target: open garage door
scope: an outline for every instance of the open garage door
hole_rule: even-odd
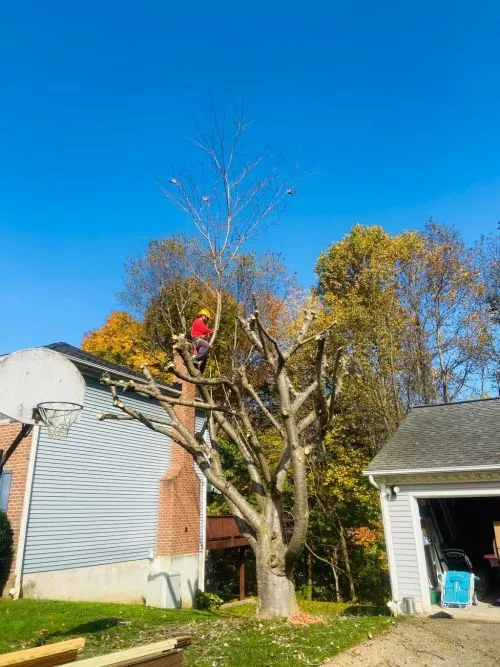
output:
[[[475,577],[475,602],[500,609],[500,572],[497,539],[500,543],[500,497],[489,497],[422,498],[418,500],[428,580],[430,586],[436,593],[436,603],[439,597],[439,576],[448,571],[474,572]]]

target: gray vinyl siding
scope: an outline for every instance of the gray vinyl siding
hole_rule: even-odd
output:
[[[401,488],[397,496],[387,501],[387,513],[390,524],[392,545],[394,557],[394,566],[398,589],[399,600],[406,596],[414,596],[417,603],[422,602],[417,554],[417,539],[422,539],[421,534],[415,535],[412,515],[410,494],[416,494],[420,497],[425,497],[425,493],[440,491],[445,498],[447,492],[460,491],[481,490],[485,493],[491,490],[493,492],[499,488],[499,482],[466,482],[414,484],[398,484],[396,479],[391,482]]]
[[[410,501],[410,497],[401,489],[400,494],[388,501],[388,512],[394,553],[399,599],[408,596],[414,596],[417,602],[421,599],[419,571]]]
[[[118,411],[112,407],[109,390],[99,385],[97,380],[87,378],[85,404],[80,419],[72,428],[67,440],[50,439],[45,428],[41,428],[37,451],[27,532],[24,572],[29,573],[128,561],[147,558],[155,547],[159,480],[169,464],[170,440],[166,436],[154,433],[136,421],[97,421],[96,413]],[[154,402],[126,394],[127,403],[137,409],[165,417],[164,411]]]

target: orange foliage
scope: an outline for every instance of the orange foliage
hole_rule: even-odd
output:
[[[147,341],[144,325],[128,313],[121,311],[113,311],[102,327],[88,332],[84,335],[81,347],[86,351],[123,366],[139,371],[144,364],[155,374],[160,376],[167,361],[167,353],[157,350],[152,350]]]
[[[353,543],[365,548],[369,548],[377,544],[381,541],[381,530],[372,528],[365,526],[349,529],[348,533]]]

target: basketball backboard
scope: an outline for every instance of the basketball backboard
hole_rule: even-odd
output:
[[[46,348],[31,348],[13,353],[0,359],[0,412],[14,420],[26,424],[34,424],[39,422],[38,405],[52,403],[83,405],[85,382],[81,374],[74,364],[59,353]]]

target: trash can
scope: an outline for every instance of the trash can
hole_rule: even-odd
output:
[[[403,613],[411,616],[416,614],[415,605],[414,597],[412,596],[407,596],[402,598],[402,605]]]

